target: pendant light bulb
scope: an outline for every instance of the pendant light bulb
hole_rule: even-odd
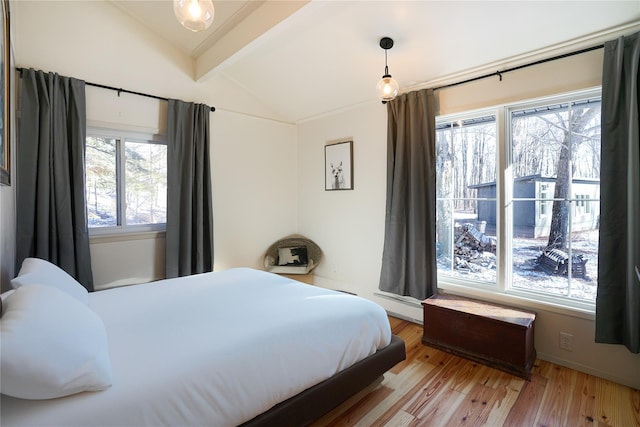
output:
[[[197,1],[192,1],[190,2],[189,3],[189,12],[192,19],[199,19],[202,13],[202,10],[199,5]]]
[[[194,32],[198,32],[206,29],[210,27],[213,21],[215,13],[214,6],[212,0],[173,0],[174,12],[177,19],[184,27]]]
[[[385,70],[384,74],[376,87],[377,96],[380,98],[383,103],[393,100],[397,96],[399,89],[399,84],[389,73],[387,62],[387,51],[392,48],[394,43],[392,39],[388,37],[383,37],[380,41],[380,46],[385,52]]]
[[[390,75],[386,74],[382,78],[377,84],[376,89],[378,96],[383,102],[387,102],[393,100],[397,96],[399,89],[399,85],[397,81]]]

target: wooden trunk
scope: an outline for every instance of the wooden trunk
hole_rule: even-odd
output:
[[[444,294],[437,294],[423,301],[424,321],[422,343],[470,359],[530,380],[531,371],[536,355],[534,344],[534,333],[535,313],[510,308],[475,300]]]

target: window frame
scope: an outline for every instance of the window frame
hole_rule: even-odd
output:
[[[88,226],[89,234],[90,237],[107,237],[112,236],[135,235],[155,234],[166,231],[166,223],[126,225],[126,209],[124,197],[126,193],[126,180],[125,171],[126,167],[125,146],[126,142],[155,144],[168,146],[166,135],[112,128],[87,126],[86,138],[93,137],[116,139],[116,166],[116,207],[117,217],[120,218],[121,224],[115,226],[95,227]]]
[[[601,86],[582,90],[524,100],[473,110],[436,116],[436,126],[440,123],[457,121],[487,115],[495,115],[496,121],[496,237],[497,241],[496,256],[496,283],[488,284],[474,280],[468,280],[438,273],[438,288],[453,293],[475,297],[492,299],[501,302],[530,307],[539,307],[592,319],[595,313],[595,301],[579,300],[534,290],[526,290],[515,288],[510,285],[512,272],[511,245],[512,240],[513,178],[510,165],[512,142],[510,128],[510,116],[512,111],[560,103],[570,103],[581,99],[602,97]],[[599,202],[599,199],[588,199],[588,202]],[[576,197],[571,196],[568,200],[572,200]]]

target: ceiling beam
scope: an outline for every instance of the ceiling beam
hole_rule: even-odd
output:
[[[308,0],[298,1],[265,1],[248,16],[228,31],[210,48],[201,54],[195,61],[195,82],[204,79],[219,65],[253,41],[279,23],[307,4]]]

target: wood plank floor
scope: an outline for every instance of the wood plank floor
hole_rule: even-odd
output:
[[[471,361],[426,346],[421,343],[422,331],[421,325],[390,317],[393,333],[406,340],[407,360],[397,365],[386,374],[382,382],[369,387],[314,423],[312,427],[331,426],[482,426],[547,427],[602,426],[631,427],[640,426],[640,391],[541,360],[536,361],[530,382]]]

